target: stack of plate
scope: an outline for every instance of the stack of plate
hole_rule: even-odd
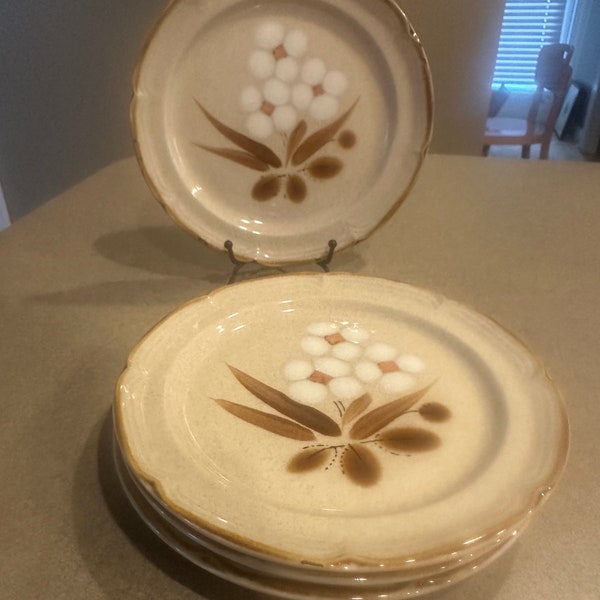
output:
[[[567,423],[562,404],[541,367],[518,342],[483,317],[438,295],[394,282],[349,275],[295,275],[238,284],[186,304],[154,328],[134,350],[118,385],[115,403],[116,461],[125,491],[144,520],[164,541],[197,565],[241,585],[288,599],[408,598],[459,581],[506,550],[559,478],[568,447]],[[340,251],[370,234],[393,213],[411,189],[428,148],[432,126],[432,92],[428,63],[415,32],[393,0],[219,0],[174,0],[154,31],[136,75],[132,117],[140,166],[157,198],[180,225],[215,248],[233,247],[234,258],[274,265],[320,260],[332,239]]]
[[[516,539],[560,476],[568,446],[567,422],[562,402],[541,366],[514,338],[474,311],[427,291],[391,281],[343,274],[277,276],[234,285],[186,304],[154,328],[135,349],[120,380],[115,403],[116,458],[124,488],[143,519],[166,542],[197,565],[238,584],[285,598],[407,598],[459,581],[496,557]]]

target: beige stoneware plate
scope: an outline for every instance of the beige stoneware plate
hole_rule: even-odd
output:
[[[480,570],[508,549],[517,540],[514,536],[503,541],[477,557],[454,563],[432,573],[395,574],[383,581],[372,577],[357,576],[352,573],[342,573],[334,583],[309,578],[302,574],[295,573],[295,578],[266,569],[249,566],[246,560],[235,560],[211,549],[202,538],[183,533],[173,522],[173,515],[161,507],[144,489],[131,473],[118,446],[115,442],[115,460],[118,475],[128,499],[144,522],[167,544],[179,554],[197,566],[232,583],[285,600],[366,600],[404,600],[425,595],[457,583],[468,577],[476,570]]]
[[[333,238],[342,249],[366,237],[395,211],[413,184],[429,144],[432,124],[432,93],[429,68],[421,45],[401,10],[390,0],[266,0],[259,3],[248,0],[177,0],[171,3],[153,32],[135,76],[132,123],[140,165],[155,195],[178,224],[220,250],[229,239],[238,257],[272,265],[321,259]]]
[[[568,444],[567,421],[562,401],[537,360],[517,341],[492,322],[469,309],[433,293],[391,281],[345,274],[307,275],[263,279],[234,285],[186,304],[154,328],[136,347],[118,384],[115,406],[117,432],[132,471],[176,518],[241,551],[298,568],[383,573],[446,564],[453,557],[481,556],[515,536],[555,485],[564,465]]]

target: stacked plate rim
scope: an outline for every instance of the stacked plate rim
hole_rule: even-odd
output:
[[[343,274],[278,276],[230,286],[184,305],[154,328],[137,346],[118,385],[115,403],[115,457],[125,492],[144,520],[165,541],[193,563],[235,583],[284,598],[407,598],[458,582],[495,559],[515,541],[560,478],[568,448],[568,425],[562,401],[538,360],[515,339],[477,312],[425,290],[387,280]],[[308,348],[313,366],[338,368],[343,354],[363,387],[361,396],[340,399],[333,394],[330,380],[323,384],[328,397],[311,406],[341,429],[322,434],[319,418],[310,442],[287,436],[309,429],[304,411],[285,416],[288,407],[310,406],[292,397],[299,387],[285,377],[301,365]],[[380,361],[386,374],[403,374],[387,381],[409,385],[404,394],[358,378],[366,360],[378,353],[390,352],[395,344],[403,347],[396,357]],[[301,469],[289,468],[295,457],[329,452],[331,460]],[[331,329],[326,356],[312,356],[319,330]],[[355,451],[373,461],[363,474],[346,456]],[[381,418],[389,421],[374,432],[359,436],[358,431]],[[406,446],[408,434],[426,439],[431,447]],[[270,362],[289,350],[277,373]],[[368,407],[358,406],[368,393]],[[299,500],[299,489],[311,492]]]

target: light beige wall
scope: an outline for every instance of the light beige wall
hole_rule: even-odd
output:
[[[168,0],[24,0],[16,2],[0,2],[0,180],[13,222],[61,191],[102,167],[133,152],[129,123],[129,110],[131,74],[149,30]],[[503,4],[503,0],[399,0],[420,34],[431,62],[437,99],[435,130],[432,151],[444,153],[479,154]]]
[[[401,6],[411,21],[423,44],[431,66],[435,96],[435,121],[431,152],[476,155],[481,153],[483,135],[504,7],[504,0],[398,0]]]

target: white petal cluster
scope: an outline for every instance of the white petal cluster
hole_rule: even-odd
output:
[[[368,386],[374,385],[387,394],[402,394],[417,386],[417,375],[427,369],[424,361],[416,355],[399,352],[391,345],[371,340],[371,332],[361,327],[345,323],[327,322],[315,322],[308,326],[304,335],[300,341],[300,347],[306,357],[288,361],[283,367],[283,374],[289,383],[288,388],[288,395],[295,400],[307,404],[316,404],[326,400],[330,393],[336,400],[351,401],[366,393]]]
[[[308,38],[302,30],[296,29],[287,32],[279,22],[265,21],[255,31],[255,49],[249,56],[248,67],[256,82],[242,89],[240,101],[242,110],[247,113],[246,128],[253,138],[264,139],[276,131],[289,133],[297,124],[301,116],[306,114],[320,121],[326,121],[336,116],[340,107],[339,99],[347,87],[347,78],[342,72],[328,69],[326,63],[321,58],[307,58]]]

